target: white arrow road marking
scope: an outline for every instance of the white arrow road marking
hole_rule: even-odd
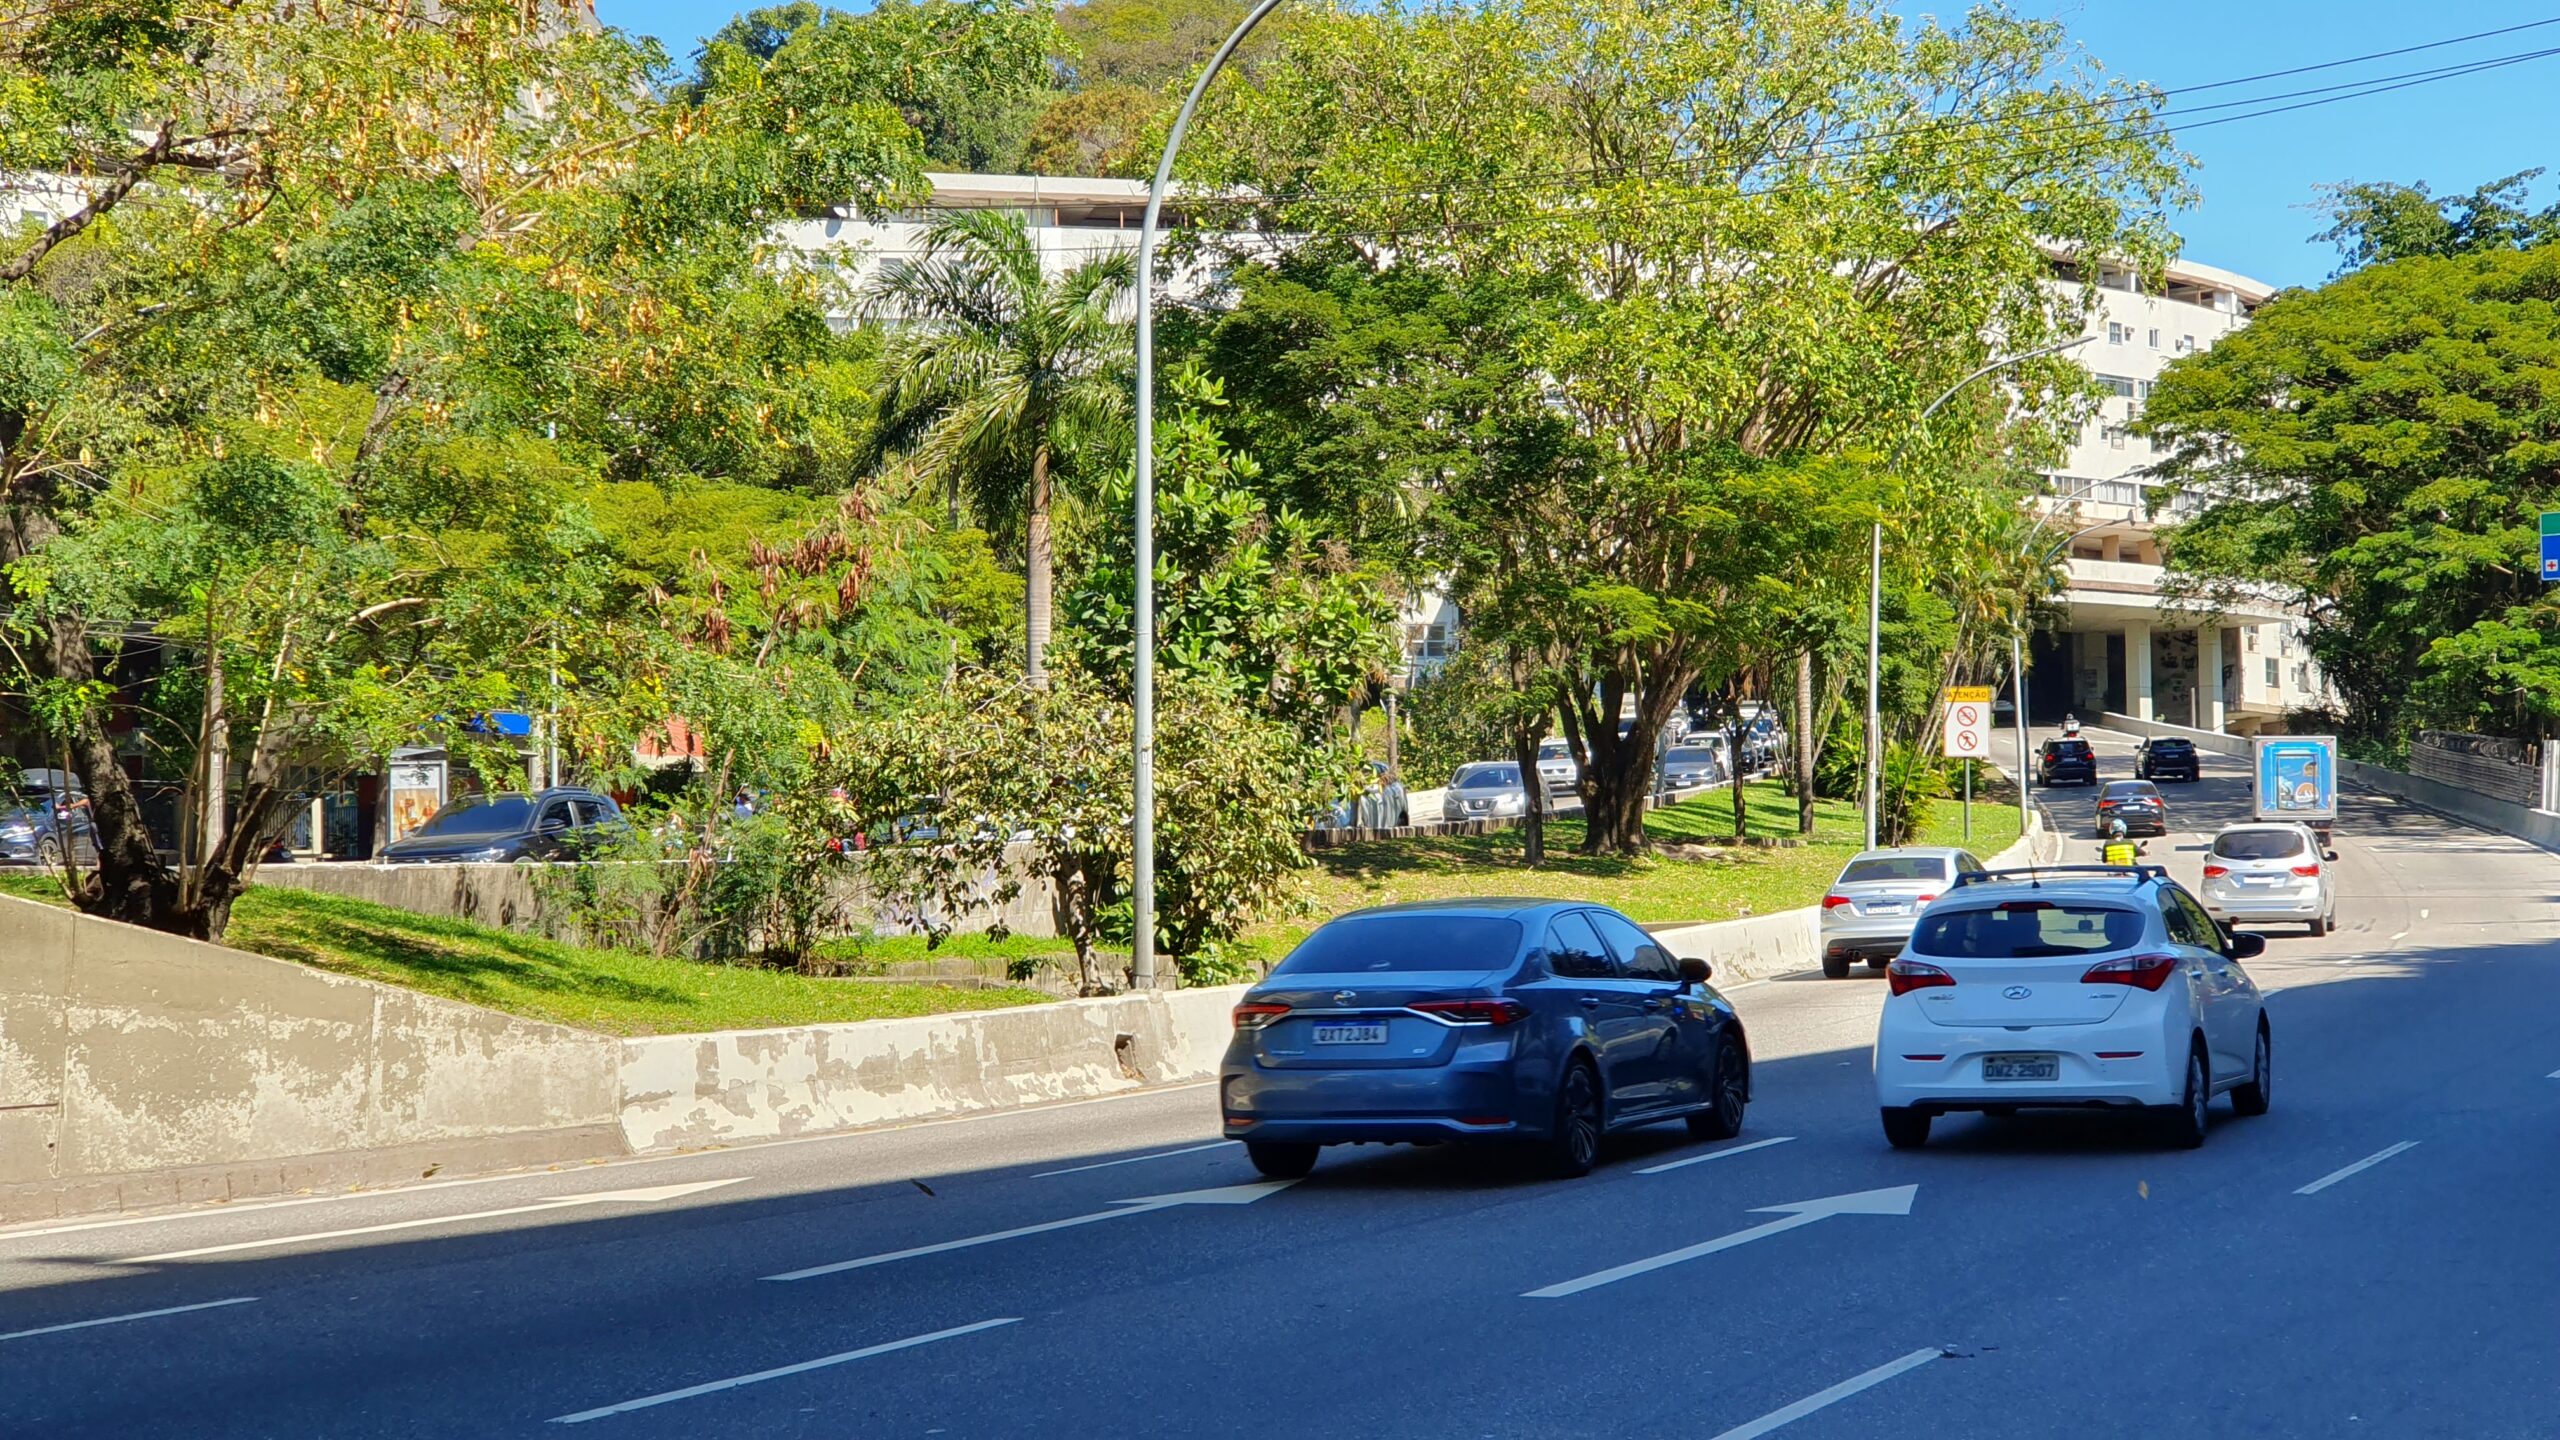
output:
[[[1945,1357],[1942,1350],[1931,1348],[1917,1351],[1868,1371],[1743,1425],[1722,1432],[1712,1440],[1752,1440],[1924,1364]]]
[[[1797,1137],[1781,1136],[1717,1150],[1641,1169],[1634,1173],[1647,1175],[1660,1173],[1786,1143]]]
[[[1020,1317],[1003,1317],[916,1336],[722,1380],[714,1381],[553,1418],[549,1423],[574,1424],[833,1366],[1017,1323]]]
[[[796,1281],[1102,1222],[1141,1215],[1181,1205],[1245,1205],[1296,1184],[1295,1179],[1252,1183],[1152,1196],[1118,1202],[1113,1209],[877,1255],[836,1262],[765,1277],[769,1281]]]
[[[120,1264],[147,1264],[433,1226],[450,1225],[579,1206],[620,1203],[653,1205],[741,1182],[749,1177],[732,1178],[559,1197],[522,1205],[465,1214],[428,1217],[290,1236],[274,1237],[190,1249],[110,1262]]]
[[[2560,1080],[2560,1070],[2556,1070],[2546,1077],[2555,1080]]]
[[[1035,1173],[1030,1178],[1047,1178],[1196,1153],[1224,1148],[1233,1149],[1235,1142],[1223,1140],[1200,1145]]]
[[[1918,1186],[1906,1185],[1777,1206],[1759,1207],[1751,1213],[1781,1213],[1785,1218],[1686,1247],[1525,1293],[1523,1298],[1560,1298],[1712,1254],[1843,1214],[1908,1215]]]
[[[2329,1174],[2296,1190],[2297,1196],[2314,1194],[2339,1182],[2416,1147],[2421,1142],[2403,1141]]]
[[[164,1308],[5,1333],[0,1333],[0,1342],[114,1324],[255,1302],[258,1297],[234,1297],[216,1301]]]

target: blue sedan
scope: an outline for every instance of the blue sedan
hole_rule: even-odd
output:
[[[1304,1176],[1328,1144],[1505,1141],[1533,1145],[1560,1176],[1585,1175],[1608,1131],[1683,1118],[1702,1139],[1737,1135],[1750,1094],[1750,1056],[1742,1024],[1700,960],[1676,959],[1623,914],[1586,903],[1528,899],[1475,899],[1381,907],[1345,915],[1316,930],[1240,1001],[1220,1079],[1225,1135],[1244,1141],[1255,1168],[1278,1179]]]

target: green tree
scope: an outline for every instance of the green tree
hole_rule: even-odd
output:
[[[1150,127],[1163,111],[1163,102],[1154,92],[1125,84],[1101,84],[1058,94],[1048,101],[1023,138],[1020,167],[1028,173],[1063,176],[1110,176],[1140,179],[1151,178],[1157,153],[1147,144]]]
[[[1885,452],[1941,388],[1985,359],[1989,336],[2016,348],[2079,332],[2095,303],[2095,264],[2078,290],[2052,286],[2054,249],[2109,256],[2146,270],[2166,253],[2166,210],[2185,195],[2182,166],[2157,125],[2151,92],[2102,80],[2056,26],[1985,7],[1956,25],[1904,21],[1876,0],[1691,0],[1668,7],[1634,0],[1500,0],[1491,4],[1341,10],[1308,19],[1245,82],[1221,87],[1190,163],[1190,179],[1251,187],[1267,225],[1391,250],[1400,264],[1474,278],[1549,279],[1570,299],[1540,316],[1518,352],[1598,458],[1555,479],[1539,513],[1572,518],[1538,586],[1566,644],[1560,688],[1582,712],[1566,726],[1591,753],[1584,775],[1592,846],[1615,853],[1642,847],[1641,805],[1655,739],[1681,697],[1731,659],[1718,633],[1755,602],[1729,551],[1708,545],[1733,480],[1767,466]],[[2019,407],[1942,415],[1930,456],[1938,464],[2061,437],[2086,377],[2061,359],[2014,371]],[[1634,707],[1634,733],[1616,737],[1620,705]],[[2074,116],[2068,144],[2056,144],[2054,116]],[[1763,573],[1788,559],[1761,548]]]
[[[2528,210],[2529,186],[2545,172],[2537,167],[2490,182],[2465,195],[2437,197],[2425,183],[2353,182],[2321,187],[2322,204],[2333,224],[2313,239],[2337,245],[2343,257],[2342,272],[2402,258],[2451,256],[2492,249],[2522,249],[2560,235],[2560,204]]]
[[[928,229],[920,256],[890,260],[870,286],[870,302],[895,328],[881,401],[883,436],[921,478],[955,496],[966,495],[991,526],[1019,523],[1026,578],[1025,670],[1035,684],[1044,680],[1053,618],[1053,521],[1060,477],[1107,466],[1110,453],[1125,450],[1129,332],[1113,315],[1134,280],[1126,252],[1088,259],[1052,279],[1021,217],[982,209],[945,214]]]
[[[2560,460],[2544,421],[2560,389],[2560,248],[2497,246],[2474,254],[2381,262],[2260,307],[2251,325],[2165,372],[2141,421],[2167,452],[2158,465],[2203,512],[2163,533],[2170,575],[2209,604],[2300,600],[2311,654],[2345,701],[2344,734],[2386,752],[2421,724],[2478,725],[2533,738],[2553,733],[2539,652],[2550,608],[2535,568],[2537,512],[2560,508]]]

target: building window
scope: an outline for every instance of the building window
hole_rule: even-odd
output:
[[[2107,342],[2112,345],[2128,344],[2131,328],[2121,323],[2111,321],[2108,325]]]
[[[2264,673],[2266,686],[2271,691],[2280,687],[2279,661],[2273,657],[2267,657],[2264,661]]]
[[[2181,336],[2177,343],[2175,353],[2182,356],[2194,354],[2197,348],[2196,337],[2191,334]]]
[[[2137,382],[2129,377],[2104,374],[2095,376],[2103,390],[2112,395],[2129,399],[2137,396]]]
[[[2128,431],[2124,426],[2110,424],[2104,427],[2104,435],[2110,449],[2125,450],[2128,438]]]
[[[2155,350],[2162,348],[2162,331],[2155,327],[2148,330],[2147,340],[2148,348]]]

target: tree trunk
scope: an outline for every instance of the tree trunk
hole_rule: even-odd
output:
[[[181,857],[188,903],[201,906],[206,896],[206,876],[223,848],[228,820],[228,794],[230,717],[227,709],[226,678],[219,640],[212,631],[211,594],[207,597],[204,710],[200,739],[202,771],[193,844]]]
[[[1795,701],[1793,753],[1791,757],[1796,784],[1799,835],[1811,836],[1815,828],[1814,768],[1819,746],[1818,736],[1815,730],[1814,663],[1812,652],[1808,649],[1797,656],[1795,671]]]
[[[1026,676],[1035,687],[1046,685],[1045,655],[1052,629],[1053,556],[1050,530],[1052,501],[1049,447],[1044,443],[1034,450],[1026,523]]]
[[[1544,726],[1542,713],[1526,721],[1514,720],[1511,726],[1514,756],[1521,773],[1525,800],[1522,825],[1525,863],[1533,868],[1542,866],[1545,858],[1544,827],[1548,808],[1545,784],[1537,768],[1537,754]]]
[[[1725,728],[1728,739],[1728,755],[1732,769],[1731,774],[1734,833],[1738,840],[1748,835],[1748,817],[1745,778],[1744,748],[1747,742],[1749,728],[1742,720],[1738,702],[1732,708],[1732,723]]]
[[[1591,756],[1584,769],[1586,821],[1585,853],[1633,856],[1649,848],[1643,823],[1655,776],[1655,744],[1690,677],[1683,675],[1648,677],[1655,682],[1642,688],[1632,728],[1622,741],[1617,734],[1618,704],[1627,687],[1617,676],[1603,684],[1599,707],[1582,715]]]

